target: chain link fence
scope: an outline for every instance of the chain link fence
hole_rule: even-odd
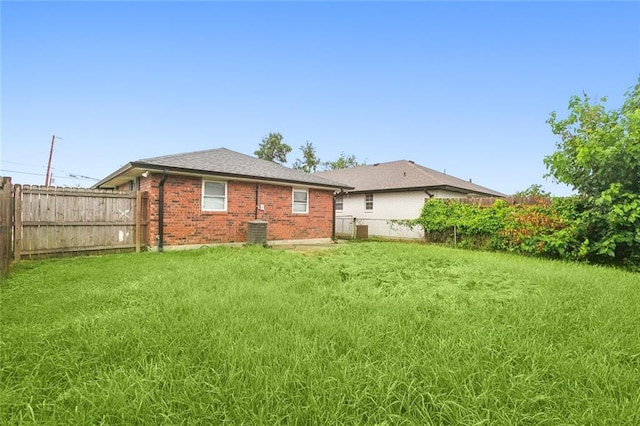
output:
[[[424,231],[419,227],[412,228],[405,225],[398,224],[391,219],[358,218],[351,216],[336,216],[336,238],[351,239],[373,237],[392,239],[409,239],[418,240],[424,238]]]

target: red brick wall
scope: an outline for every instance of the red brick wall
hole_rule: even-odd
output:
[[[309,212],[305,214],[293,214],[292,209],[292,187],[239,181],[227,180],[227,212],[202,211],[202,179],[196,177],[168,176],[164,186],[164,245],[190,245],[246,241],[248,222],[256,219],[256,185],[259,185],[258,205],[264,205],[264,211],[258,211],[257,219],[267,221],[268,240],[281,240],[331,238],[332,232],[333,191],[308,189],[309,199]],[[159,183],[163,175],[154,174],[140,180],[140,190],[149,192],[149,230],[148,241],[150,246],[154,247],[158,245],[158,207]]]

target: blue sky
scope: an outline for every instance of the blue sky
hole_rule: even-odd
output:
[[[73,176],[102,178],[130,161],[162,155],[222,147],[252,155],[268,132],[279,132],[293,149],[288,163],[301,156],[298,146],[312,142],[321,160],[334,160],[343,152],[369,164],[404,159],[510,194],[538,183],[556,195],[569,195],[569,189],[544,178],[543,156],[553,153],[557,139],[546,122],[552,110],[565,117],[570,96],[585,92],[594,97],[607,96],[609,108],[618,108],[640,74],[640,2],[97,2],[1,2],[2,139],[0,174],[12,176],[14,183],[43,184],[52,134],[58,135],[52,161],[55,185],[90,186],[94,181]]]

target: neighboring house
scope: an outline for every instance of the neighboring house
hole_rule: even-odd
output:
[[[152,249],[183,247],[198,247],[209,244],[247,242],[249,222],[266,221],[267,242],[330,241],[334,231],[334,215],[333,206],[334,194],[352,188],[347,185],[223,148],[209,150],[150,158],[131,162],[95,184],[94,188],[129,190],[139,189],[148,193],[149,207],[148,246]]]
[[[424,234],[422,230],[395,225],[390,220],[417,219],[426,200],[430,198],[456,198],[473,196],[492,197],[502,197],[506,195],[462,179],[421,166],[411,161],[402,160],[315,173],[316,176],[343,182],[355,188],[336,197],[336,233],[341,234],[349,234],[353,232],[353,223],[367,225],[368,235],[397,238],[421,238]]]

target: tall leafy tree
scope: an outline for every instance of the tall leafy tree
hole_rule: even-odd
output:
[[[307,141],[305,145],[300,146],[303,158],[301,159],[297,158],[292,167],[295,169],[301,170],[308,173],[313,173],[317,171],[318,167],[321,163],[321,161],[317,155],[315,148],[311,142]]]
[[[283,136],[279,133],[269,133],[268,136],[264,137],[258,148],[254,153],[257,157],[266,160],[283,164],[287,163],[287,156],[292,150],[291,146],[283,142]]]
[[[552,176],[558,181],[570,185],[581,194],[591,196],[597,195],[615,183],[622,185],[620,190],[632,192],[636,194],[640,193],[640,122],[640,83],[626,93],[627,97],[621,109],[605,110],[606,97],[593,103],[586,93],[581,97],[573,96],[569,103],[569,116],[564,119],[558,119],[557,114],[553,111],[548,121],[554,134],[561,138],[557,143],[557,151],[545,158],[544,163],[549,171],[547,176]]]
[[[606,97],[594,102],[585,94],[581,97],[575,96],[570,99],[568,117],[560,120],[553,111],[548,121],[554,134],[558,136],[557,151],[543,159],[549,174],[559,182],[570,185],[582,196],[579,205],[581,213],[578,219],[578,238],[581,242],[580,251],[583,256],[596,261],[620,264],[640,270],[640,78],[638,83],[626,93],[626,99],[621,108],[609,110],[605,108]]]
[[[365,164],[357,161],[356,155],[346,155],[343,151],[340,156],[337,160],[324,162],[323,165],[326,170],[333,170],[349,168]]]

